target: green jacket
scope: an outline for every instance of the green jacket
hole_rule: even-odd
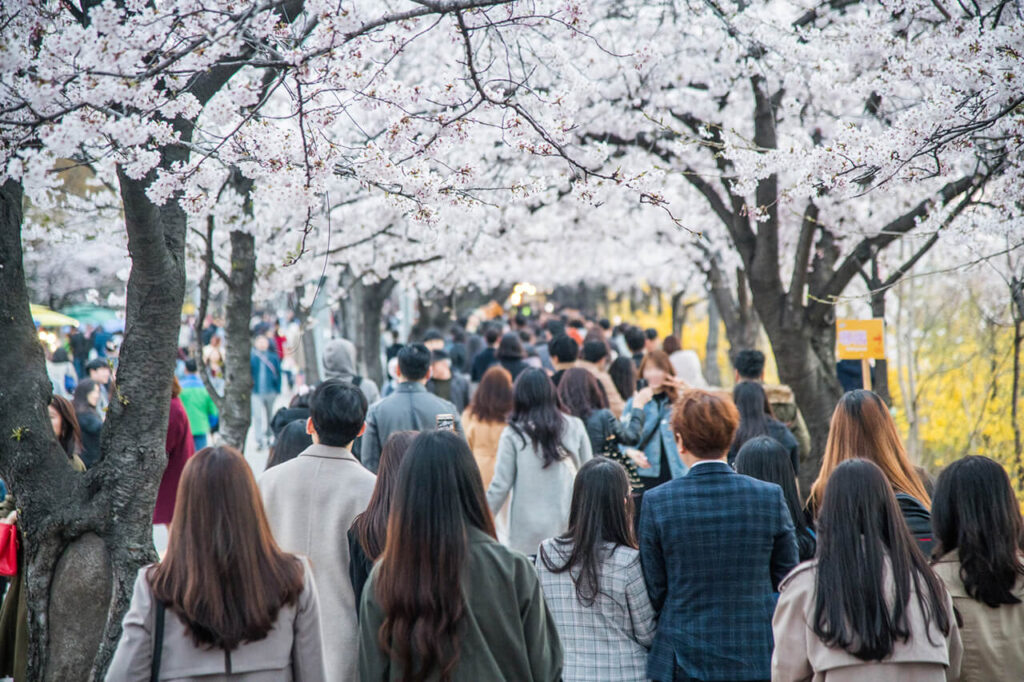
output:
[[[201,380],[189,381],[191,377],[187,377],[182,380],[182,388],[179,396],[188,417],[192,435],[205,435],[210,433],[212,425],[217,423],[218,417],[218,409]]]
[[[469,528],[469,559],[463,571],[462,588],[466,609],[461,628],[460,656],[451,682],[554,682],[561,679],[563,653],[555,624],[547,608],[534,567],[525,556],[505,547],[478,529]],[[376,600],[373,583],[380,563],[374,568],[362,594],[359,628],[359,661],[360,679],[364,682],[395,682],[403,679],[399,664],[390,660],[380,649],[377,638],[384,616]],[[439,680],[436,670],[429,680]]]

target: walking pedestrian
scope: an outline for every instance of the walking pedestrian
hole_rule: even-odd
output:
[[[448,431],[420,433],[402,462],[392,504],[385,549],[364,589],[360,614],[359,672],[362,682],[443,679],[453,682],[555,682],[562,677],[562,649],[535,571],[526,558],[498,543],[477,467],[464,439]]]
[[[214,679],[253,682],[323,682],[329,679],[324,670],[317,589],[307,560],[281,551],[273,540],[249,465],[240,453],[226,446],[204,449],[184,467],[167,553],[161,561],[139,569],[129,610],[124,619],[121,637],[106,676],[107,682],[144,682],[152,680]]]
[[[255,337],[250,357],[250,367],[253,380],[252,399],[253,411],[253,430],[259,449],[265,449],[270,445],[273,435],[270,425],[274,412],[274,406],[281,391],[281,375],[280,360],[274,352],[270,350],[269,339],[262,334]]]

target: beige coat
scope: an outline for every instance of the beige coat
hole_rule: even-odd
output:
[[[586,369],[592,373],[604,389],[609,404],[609,408],[616,418],[621,418],[624,408],[625,402],[622,398],[608,372],[599,368],[596,364],[580,360],[577,365]]]
[[[502,432],[506,426],[506,422],[493,422],[478,420],[467,407],[462,416],[462,423],[466,438],[480,471],[485,491],[494,475],[499,440]]]
[[[907,643],[897,642],[892,654],[883,662],[865,662],[841,649],[827,647],[813,631],[810,624],[814,616],[816,561],[809,561],[796,567],[780,586],[780,595],[773,621],[775,647],[772,659],[772,682],[812,681],[817,682],[950,682],[960,679],[962,646],[959,632],[954,621],[949,636],[944,639],[933,623],[931,627],[931,643],[925,634],[923,617],[915,597],[910,598],[908,616],[911,636]],[[953,613],[951,600],[947,594],[949,613]]]
[[[305,583],[296,604],[286,605],[280,610],[274,627],[264,639],[239,645],[230,655],[232,675],[226,676],[226,656],[222,649],[197,648],[188,635],[184,624],[171,610],[164,611],[164,631],[159,680],[216,682],[229,679],[244,682],[323,682],[327,679],[324,668],[317,589],[307,561],[303,560]],[[148,566],[141,569],[137,576],[130,608],[123,621],[123,632],[105,679],[109,682],[149,682],[154,645],[153,638],[156,609],[147,575]]]
[[[968,595],[959,574],[960,565],[958,554],[954,552],[943,556],[934,566],[935,571],[944,582],[962,619],[961,633],[964,649],[961,679],[965,682],[1017,682],[1024,679],[1024,603],[993,608],[975,600]],[[1018,577],[1013,594],[1024,602],[1024,578]]]
[[[332,682],[350,682],[358,680],[357,657],[358,630],[356,604],[349,573],[349,552],[347,533],[355,517],[366,509],[377,478],[362,466],[347,449],[313,444],[294,459],[267,470],[259,477],[259,485],[274,537],[283,550],[310,557],[321,596],[320,605],[327,677]]]

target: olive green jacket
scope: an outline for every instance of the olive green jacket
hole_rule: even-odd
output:
[[[563,652],[555,624],[547,608],[534,567],[524,555],[507,548],[476,528],[469,528],[469,558],[463,570],[462,591],[466,606],[461,628],[460,656],[451,682],[554,682],[561,679]],[[401,666],[380,650],[377,637],[384,616],[374,594],[374,582],[380,563],[372,571],[362,595],[359,629],[359,666],[361,682],[391,682],[403,679]],[[430,680],[439,680],[436,669]]]

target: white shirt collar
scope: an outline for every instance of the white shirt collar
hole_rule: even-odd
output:
[[[696,462],[691,466],[691,470],[701,465],[716,463],[720,463],[727,464],[726,460],[718,459],[701,459]]]

